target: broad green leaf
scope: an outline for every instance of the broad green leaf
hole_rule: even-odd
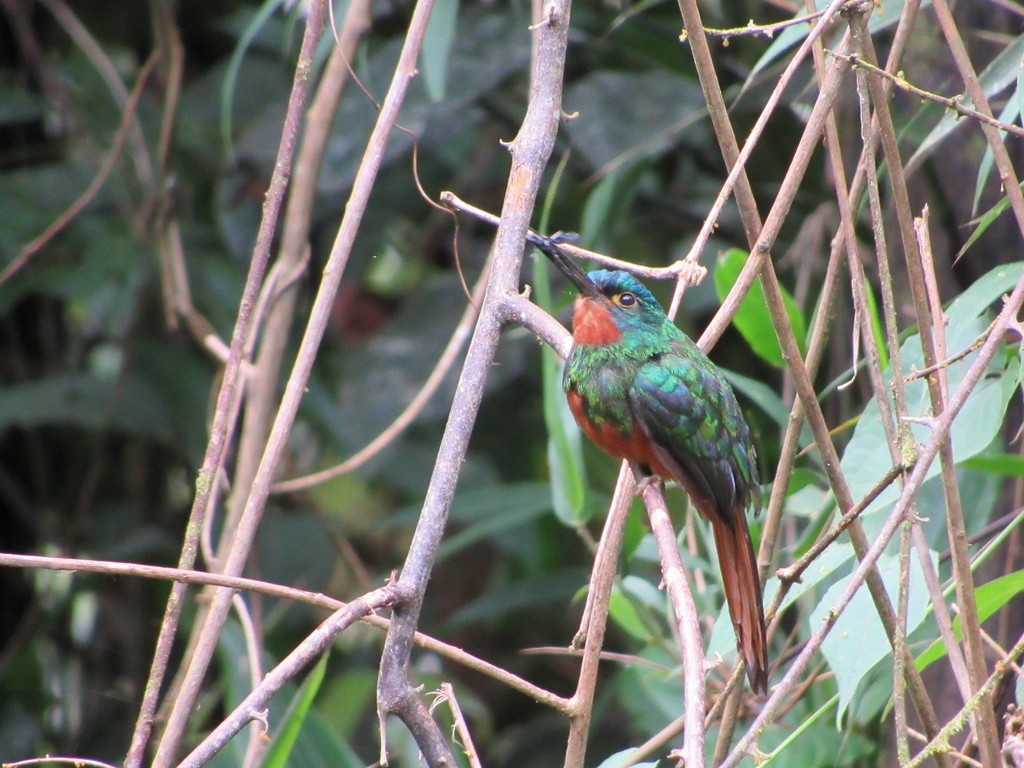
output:
[[[242,630],[237,620],[232,617],[228,619],[218,637],[217,646],[218,668],[225,708],[229,711],[239,704],[253,688],[248,661],[248,651]],[[245,739],[235,738],[230,740],[217,755],[221,765],[228,766],[239,766],[243,764],[245,751]]]
[[[322,654],[320,659],[297,690],[282,718],[281,723],[272,738],[272,742],[264,758],[262,768],[286,768],[293,748],[324,678],[330,653],[329,651]]]
[[[993,454],[976,456],[964,462],[962,466],[966,468],[1004,476],[1024,476],[1024,456],[1016,454],[999,453]]]
[[[841,720],[864,676],[883,658],[891,652],[891,646],[868,589],[862,585],[823,642],[821,649],[835,675],[839,694],[837,720]],[[908,634],[921,624],[928,612],[929,597],[921,568],[916,558],[911,557],[907,624]],[[811,613],[812,628],[824,621],[847,584],[849,577],[845,577],[831,586]],[[897,557],[884,556],[878,560],[878,570],[893,603],[897,603],[899,578],[899,561]],[[939,557],[932,553],[933,566]]]
[[[368,666],[354,666],[331,676],[325,683],[317,699],[315,711],[319,718],[332,725],[332,729],[341,740],[348,740],[356,737],[360,734],[363,721],[363,715],[374,708],[377,678],[376,670]]]
[[[974,589],[979,621],[983,622],[1024,590],[1024,570],[999,577]],[[916,666],[920,671],[949,652],[941,638],[934,641],[916,660]],[[952,627],[954,634],[959,641],[963,636],[961,617],[958,615],[953,617]]]
[[[608,613],[618,626],[637,639],[643,642],[650,642],[651,634],[629,597],[616,584],[611,592]]]
[[[759,279],[752,286],[733,319],[733,323],[757,355],[770,364],[782,368],[785,364]],[[732,248],[719,257],[714,270],[714,284],[720,300],[724,300],[737,279],[748,257],[748,253],[738,248]],[[806,348],[806,326],[803,314],[790,294],[783,287],[782,294],[788,317],[801,353]]]
[[[888,347],[886,341],[884,326],[884,322],[879,311],[879,307],[872,287],[869,282],[865,286],[872,333],[879,355],[881,368],[883,371],[887,369],[889,364],[888,353]]]
[[[14,69],[6,69],[0,76],[0,125],[7,125],[19,123],[27,123],[31,121],[40,119],[44,114],[46,109],[46,103],[41,95],[30,90],[27,83],[18,82],[18,78],[13,75]]]
[[[58,425],[79,427],[93,430],[107,428],[171,443],[176,431],[172,418],[154,394],[149,384],[134,373],[127,374],[120,386],[110,379],[105,380],[86,374],[69,373],[55,375],[0,388],[0,431],[13,426],[27,428]]]
[[[503,587],[493,589],[467,604],[446,620],[445,626],[451,629],[463,628],[478,622],[492,620],[520,609],[537,607],[543,605],[569,603],[580,584],[587,581],[588,574],[580,568],[565,567],[547,571],[537,576],[510,583]]]
[[[630,748],[613,754],[601,763],[597,768],[621,768],[628,765],[634,768],[657,768],[659,762],[646,762],[634,763],[630,762],[630,757],[634,753],[636,748]]]
[[[435,102],[441,102],[446,96],[446,81],[450,56],[457,26],[457,18],[459,7],[459,0],[435,0],[428,23],[420,53],[420,62],[426,89],[431,100]]]
[[[646,646],[636,655],[652,664],[637,664],[621,669],[618,678],[618,693],[622,706],[626,708],[633,723],[643,732],[654,733],[679,716],[683,703],[683,689],[682,676],[677,669],[679,661],[673,653],[678,654],[674,642],[663,645],[653,644]]]
[[[283,0],[265,0],[243,33],[233,51],[226,71],[220,96],[220,113],[221,139],[226,155],[231,158],[234,152],[232,137],[233,101],[238,79],[239,71],[249,48],[259,32],[283,3]]]
[[[439,562],[482,540],[493,538],[497,535],[525,525],[547,513],[551,508],[551,497],[546,493],[542,503],[525,507],[518,507],[502,513],[492,513],[474,522],[466,528],[446,537],[438,552],[437,558]],[[493,497],[502,494],[501,487],[491,487],[486,490]]]
[[[530,20],[515,7],[508,7],[508,13],[499,13],[490,8],[475,11],[467,7],[458,21],[458,35],[453,39],[447,65],[447,82],[456,84],[443,102],[431,102],[426,89],[410,88],[403,103],[400,119],[401,124],[418,135],[421,162],[434,147],[455,155],[458,161],[469,162],[471,157],[460,158],[457,147],[474,147],[477,139],[473,133],[477,115],[473,108],[480,99],[496,92],[500,84],[512,74],[520,72],[529,60],[529,36],[522,31]],[[322,170],[317,179],[317,193],[329,199],[347,192],[357,172],[365,147],[365,139],[372,130],[377,118],[376,110],[368,107],[366,96],[356,87],[343,94],[335,119],[336,124],[346,129],[332,132],[325,151]],[[374,92],[383,93],[392,77],[402,44],[400,35],[375,50],[360,70],[362,78]],[[412,151],[412,138],[397,131],[389,143],[383,159],[384,167],[406,157]],[[402,180],[401,194],[409,195],[408,180]]]
[[[1001,431],[1006,407],[1020,383],[1020,361],[997,355],[991,364],[987,375],[977,384],[954,423],[951,431],[954,459],[958,463],[982,452]],[[971,345],[988,326],[987,308],[1015,285],[1024,273],[1024,262],[999,266],[977,280],[950,305],[945,313],[948,318],[946,341],[947,354],[953,355]],[[875,486],[892,466],[889,450],[883,449],[885,437],[881,424],[878,403],[873,398],[865,408],[842,458],[842,467],[854,498],[861,498]],[[927,384],[922,378],[906,385],[908,416],[923,418],[931,414]],[[864,514],[863,520],[869,534],[880,522],[880,516],[872,514],[888,508],[898,496],[898,487],[894,484],[880,494]],[[919,336],[915,334],[907,339],[901,347],[901,360],[905,372],[922,369],[924,365]],[[976,350],[947,368],[950,393],[955,391],[978,354]],[[931,433],[925,424],[910,424],[914,437],[920,444],[928,441]],[[928,478],[938,475],[939,462],[933,462],[928,471]]]
[[[347,742],[337,734],[334,721],[323,717],[315,710],[308,714],[300,737],[293,747],[288,764],[288,768],[364,768],[366,763]],[[372,716],[367,711],[363,715]]]
[[[581,240],[597,250],[605,248],[614,232],[615,224],[621,220],[635,196],[638,183],[647,168],[647,163],[638,163],[627,166],[619,166],[601,177],[587,198],[583,211],[580,230]]]

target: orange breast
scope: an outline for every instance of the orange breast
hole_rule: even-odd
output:
[[[634,427],[630,434],[624,434],[608,423],[598,425],[591,422],[587,416],[582,396],[572,389],[567,395],[569,407],[581,429],[595,444],[614,457],[645,465],[662,478],[673,479],[672,473],[659,461],[654,452],[652,443],[641,429]]]
[[[602,345],[612,343],[620,339],[622,335],[612,316],[611,309],[597,300],[586,296],[581,296],[575,300],[573,320],[573,336],[575,343],[587,345]]]

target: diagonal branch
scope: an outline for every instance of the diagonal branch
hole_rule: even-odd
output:
[[[189,569],[195,562],[199,537],[211,498],[213,487],[225,461],[229,439],[241,402],[243,349],[249,335],[252,313],[269,260],[272,241],[283,202],[312,62],[323,18],[325,3],[321,0],[311,5],[288,106],[274,173],[269,186],[263,214],[231,341],[229,355],[223,375],[206,452],[197,478],[195,495],[179,562],[180,568]],[[165,611],[144,696],[125,763],[127,768],[136,768],[141,765],[152,729],[152,723],[161,687],[169,664],[171,650],[183,606],[185,586],[177,583],[173,587]],[[177,730],[168,743],[169,751],[174,752],[184,729],[184,723],[198,690],[199,681],[195,681],[193,689],[177,700],[185,702],[184,709],[179,711]],[[230,601],[230,592],[224,591],[225,615]]]
[[[917,463],[908,478],[900,496],[872,544],[849,579],[841,595],[820,625],[816,628],[780,684],[776,687],[752,725],[723,764],[721,768],[734,768],[754,746],[757,739],[778,711],[788,690],[797,683],[819,649],[825,637],[862,584],[910,510],[931,465],[947,437],[953,422],[1003,343],[1003,335],[1024,304],[1024,279],[1021,279],[1007,299],[990,335],[943,412],[935,421],[931,439],[921,451]]]
[[[510,319],[505,315],[503,297],[516,293],[526,231],[545,168],[553,148],[561,109],[561,95],[570,6],[568,0],[554,0],[546,6],[546,17],[536,28],[536,66],[526,115],[517,137],[510,144],[512,164],[494,250],[494,262],[480,316],[466,358],[419,519],[397,584],[403,598],[396,606],[382,656],[377,695],[379,715],[396,714],[412,730],[429,766],[452,765],[452,753],[441,733],[425,711],[422,700],[409,679],[412,642],[431,573],[483,393],[484,384],[496,350],[502,326]],[[420,0],[416,14],[429,0]]]

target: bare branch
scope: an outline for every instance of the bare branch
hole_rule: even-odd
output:
[[[413,732],[429,766],[442,766],[454,759],[433,721],[425,722],[423,702],[410,682],[410,657],[413,636],[463,460],[483,392],[483,385],[495,352],[504,317],[502,297],[516,293],[525,236],[545,165],[551,154],[561,112],[561,90],[569,17],[568,0],[556,0],[545,6],[546,17],[536,30],[537,63],[527,111],[520,132],[509,146],[513,160],[494,250],[494,263],[477,326],[466,357],[419,520],[398,583],[405,598],[396,607],[383,652],[377,691],[378,713],[396,713]],[[421,13],[424,27],[430,0],[419,0],[411,27],[423,35],[418,23]],[[402,61],[411,69],[415,69],[415,55],[406,61],[404,48]]]
[[[686,578],[675,535],[665,502],[662,483],[645,478],[637,481],[643,483],[642,496],[647,508],[652,530],[657,544],[664,582],[672,604],[679,632],[685,689],[684,738],[681,756],[687,768],[702,768],[705,764],[705,742],[704,725],[707,661],[704,656],[699,621]]]
[[[913,85],[900,75],[894,75],[884,70],[855,54],[843,54],[829,51],[830,55],[847,60],[855,68],[862,69],[872,76],[886,80],[901,90],[931,102],[939,104],[964,116],[1006,132],[1019,136],[1024,136],[1024,128],[1013,124],[1005,123],[965,105],[961,96],[953,97],[948,97],[925,90]]]
[[[269,186],[264,211],[231,340],[229,358],[224,371],[206,452],[197,480],[197,490],[191,510],[179,564],[184,569],[191,568],[195,561],[199,533],[206,515],[214,483],[225,461],[229,437],[241,400],[240,373],[244,347],[249,336],[251,315],[267,266],[278,215],[282,206],[307,88],[310,68],[323,19],[324,1],[312,3],[290,97],[273,177]],[[126,761],[126,768],[137,768],[142,762],[152,726],[152,720],[170,657],[171,649],[183,605],[184,585],[175,584],[166,608],[141,708]],[[173,759],[208,660],[200,656],[197,660],[200,669],[192,686],[176,699],[177,713],[168,724],[170,736],[165,732],[166,747],[154,764],[166,767]],[[223,592],[224,614],[230,601],[230,593]],[[216,638],[215,632],[210,643],[210,654]]]
[[[326,650],[335,637],[362,617],[394,603],[397,598],[397,590],[392,586],[385,586],[354,600],[334,613],[267,674],[259,685],[182,761],[178,764],[178,768],[201,768],[236,734],[265,707],[274,694]]]

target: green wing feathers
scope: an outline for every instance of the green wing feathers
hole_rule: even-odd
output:
[[[693,345],[690,349],[683,347],[652,359],[637,369],[629,394],[630,405],[635,419],[661,450],[686,472],[694,488],[728,521],[751,506],[760,507],[759,481],[755,453],[750,432],[731,387],[704,354]]]

